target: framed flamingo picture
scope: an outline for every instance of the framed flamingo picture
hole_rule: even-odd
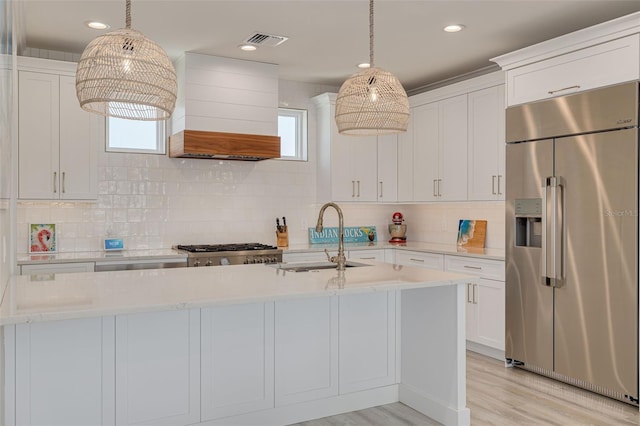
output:
[[[49,253],[56,252],[57,247],[56,232],[56,224],[29,224],[29,253]]]

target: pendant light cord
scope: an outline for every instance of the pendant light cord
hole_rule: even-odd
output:
[[[131,29],[131,0],[126,0],[126,29]]]
[[[369,26],[370,56],[370,67],[373,68],[374,66],[374,0],[370,0]]]

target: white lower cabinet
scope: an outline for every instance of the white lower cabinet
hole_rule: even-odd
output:
[[[454,256],[445,256],[446,271],[468,274],[479,277],[476,283],[468,283],[466,291],[467,311],[466,309],[467,323],[466,331],[468,344],[470,341],[469,349],[475,350],[500,359],[504,359],[505,337],[505,297],[504,262],[492,260]],[[489,347],[489,352],[483,349]]]
[[[279,406],[330,397],[338,394],[338,296],[293,300],[284,300],[275,302],[275,405]]]
[[[11,383],[10,375],[15,371],[15,415],[6,417],[6,424],[61,426],[113,425],[115,404],[114,397],[114,324],[113,317],[79,319],[15,325],[5,327],[5,341],[9,348],[15,343],[15,370],[9,369],[5,372],[7,383]],[[14,408],[6,404],[7,414]],[[11,389],[7,388],[7,394],[12,395]]]
[[[147,425],[151,426],[192,424],[200,422],[200,310],[194,309],[123,315],[116,316],[115,358],[116,394],[116,424],[121,425]]]
[[[435,253],[416,252],[412,251],[396,250],[395,257],[395,264],[402,265],[418,266],[442,271],[444,267],[444,255]]]
[[[202,310],[202,361],[202,421],[257,411],[274,407],[274,302],[207,308]]]
[[[339,378],[340,394],[364,390],[394,384],[396,380],[395,370],[396,356],[396,291],[341,296],[339,302],[340,333],[339,338],[339,359],[340,371]]]

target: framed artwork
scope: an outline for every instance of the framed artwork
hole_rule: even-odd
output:
[[[56,230],[56,224],[29,224],[29,253],[51,253],[56,252],[57,247]]]

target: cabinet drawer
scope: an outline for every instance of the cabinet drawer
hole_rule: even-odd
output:
[[[456,272],[472,275],[475,275],[483,278],[500,281],[505,281],[504,261],[500,261],[483,259],[458,256],[445,256],[445,271]]]
[[[369,249],[371,250],[348,250],[348,258],[351,259],[372,260],[384,262],[385,260],[385,255],[384,250]]]
[[[444,264],[444,255],[440,254],[417,252],[398,250],[396,253],[395,263],[401,265],[406,265],[419,266],[431,269],[439,270],[443,270]]]
[[[640,34],[629,36],[528,65],[520,67],[507,71],[507,101],[509,106],[604,86],[638,79],[640,71]]]

